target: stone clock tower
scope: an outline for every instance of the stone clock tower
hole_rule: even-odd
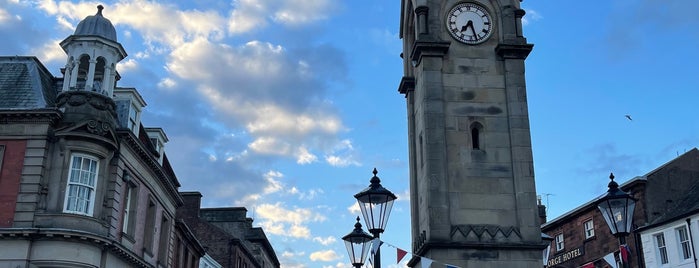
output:
[[[494,267],[542,267],[543,243],[538,219],[524,71],[524,61],[533,47],[522,35],[521,17],[526,13],[520,7],[519,0],[402,0],[400,30],[403,43],[404,74],[398,91],[406,97],[409,135],[412,241],[414,253],[439,263],[471,268]],[[409,263],[410,267],[427,268],[428,264],[415,256]]]

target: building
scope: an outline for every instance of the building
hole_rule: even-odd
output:
[[[699,178],[694,177],[694,184],[684,196],[673,199],[670,206],[663,215],[634,231],[640,235],[645,267],[683,267],[690,268],[699,265],[696,255],[699,244],[698,238],[699,230]]]
[[[191,228],[212,258],[224,268],[279,268],[280,264],[274,251],[262,228],[252,226],[253,219],[246,217],[247,210],[242,207],[218,208],[201,208],[201,192],[181,192],[185,205],[178,210],[178,214]]]
[[[621,189],[629,193],[637,200],[634,211],[633,224],[634,231],[626,240],[630,254],[627,263],[632,267],[662,267],[655,264],[656,256],[652,248],[657,248],[658,235],[667,231],[681,228],[681,222],[691,218],[697,211],[697,204],[693,207],[686,205],[696,201],[699,181],[699,150],[694,148],[648,173],[634,178],[620,185]],[[542,225],[542,231],[554,239],[547,267],[580,267],[584,265],[588,267],[611,267],[608,262],[620,262],[620,246],[617,238],[612,235],[596,205],[598,197]],[[680,246],[685,240],[675,240],[673,232],[668,232],[666,243],[678,241]],[[686,222],[684,226],[696,228],[697,219]],[[681,247],[673,247],[674,253],[679,261]],[[684,258],[682,263],[692,263]],[[656,234],[656,242],[651,241]],[[670,250],[670,243],[666,249]]]
[[[178,192],[179,184],[164,150],[168,138],[161,128],[145,128],[140,121],[140,114],[146,104],[136,89],[120,87],[116,84],[120,77],[114,66],[128,55],[117,40],[116,29],[102,14],[103,7],[99,5],[97,13],[82,20],[73,34],[60,43],[67,56],[66,66],[61,70],[63,78],[55,77],[34,57],[0,57],[0,267],[188,267],[197,267],[204,250],[187,226],[176,219],[176,208],[184,204]]]
[[[544,247],[538,216],[529,123],[524,61],[533,47],[522,34],[522,18],[525,14],[518,0],[428,0],[420,1],[402,0],[401,5],[400,37],[403,41],[403,63],[404,75],[397,90],[405,96],[407,107],[413,252],[419,256],[461,267],[541,267]],[[408,262],[411,267],[426,267],[419,257]]]

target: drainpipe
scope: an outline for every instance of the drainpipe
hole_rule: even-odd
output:
[[[692,233],[691,223],[690,218],[687,218],[686,220],[689,232],[690,244],[691,244],[692,252],[694,259],[694,264],[695,268],[699,268],[698,264],[697,263],[697,258],[695,250],[694,241]]]

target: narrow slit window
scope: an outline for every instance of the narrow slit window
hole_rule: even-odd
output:
[[[472,149],[477,150],[481,150],[483,147],[483,127],[480,123],[476,122],[472,123],[474,124],[471,124],[470,130]]]

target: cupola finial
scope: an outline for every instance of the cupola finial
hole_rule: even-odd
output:
[[[98,5],[97,7],[98,11],[96,15],[102,16],[102,10],[105,8],[101,5]]]

